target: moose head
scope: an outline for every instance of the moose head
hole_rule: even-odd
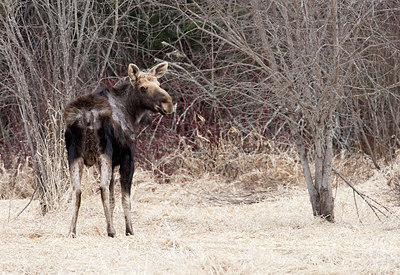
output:
[[[143,72],[134,64],[130,64],[128,68],[128,75],[130,79],[131,84],[134,86],[136,91],[140,94],[141,104],[151,111],[160,113],[164,115],[173,113],[174,110],[171,97],[165,90],[161,88],[158,79],[162,77],[167,70],[168,66],[168,62],[164,62],[156,65],[147,72]]]

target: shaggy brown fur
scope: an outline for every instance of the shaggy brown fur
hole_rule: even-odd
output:
[[[107,87],[75,99],[66,106],[64,114],[67,126],[65,132],[65,137],[68,154],[68,159],[73,190],[73,201],[74,209],[70,229],[70,235],[76,237],[76,224],[81,201],[81,177],[83,165],[91,166],[96,164],[100,167],[101,176],[100,189],[107,225],[108,236],[115,237],[115,230],[113,224],[113,211],[115,206],[114,191],[114,168],[119,166],[122,196],[122,203],[126,224],[126,235],[133,235],[130,212],[130,193],[134,167],[134,156],[136,141],[135,131],[140,121],[145,116],[147,111],[158,112],[162,114],[169,114],[173,112],[172,100],[168,93],[160,87],[157,79],[163,76],[167,69],[168,63],[160,63],[147,72],[141,72],[136,65],[130,64],[128,70],[130,81],[114,87]]]

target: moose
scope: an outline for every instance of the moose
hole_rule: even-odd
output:
[[[65,137],[71,181],[73,192],[72,198],[73,210],[69,233],[70,237],[76,237],[76,227],[81,200],[81,178],[84,165],[89,167],[97,164],[100,171],[100,192],[106,220],[108,236],[113,237],[117,234],[113,225],[113,214],[115,205],[114,190],[114,169],[119,167],[122,202],[126,227],[125,235],[133,235],[130,211],[131,207],[130,194],[134,168],[134,158],[136,142],[136,131],[142,119],[148,118],[147,112],[159,113],[163,115],[170,114],[174,112],[171,96],[165,90],[161,88],[158,79],[164,75],[168,67],[168,62],[163,62],[155,66],[146,72],[141,70],[134,64],[129,64],[128,69],[129,80],[113,87],[101,88],[94,92],[78,97],[67,104],[64,113],[66,124]]]

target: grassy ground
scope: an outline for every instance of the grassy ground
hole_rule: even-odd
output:
[[[346,186],[340,184],[336,190],[335,223],[328,223],[312,217],[307,193],[302,183],[291,187],[265,185],[254,191],[243,185],[220,181],[208,174],[196,179],[177,178],[168,184],[158,184],[145,172],[139,170],[135,177],[137,184],[132,195],[135,236],[125,237],[123,215],[119,199],[116,207],[115,222],[117,237],[113,239],[106,237],[104,216],[99,195],[85,190],[77,228],[78,238],[72,239],[67,236],[71,213],[70,204],[43,217],[39,213],[36,201],[15,220],[15,216],[28,200],[0,200],[0,271],[6,273],[96,273],[201,274],[205,273],[278,274],[289,273],[312,274],[387,274],[400,273],[400,207],[395,206],[384,180],[384,174],[376,174],[357,188],[390,207],[393,214],[379,222],[368,206],[357,198],[358,216],[354,205],[353,192]]]

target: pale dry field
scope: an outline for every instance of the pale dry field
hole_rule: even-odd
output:
[[[28,200],[0,200],[0,272],[5,273],[53,274],[76,273],[125,274],[139,273],[150,274],[293,274],[400,274],[400,208],[395,205],[385,180],[385,174],[377,172],[357,188],[389,207],[393,214],[379,222],[367,205],[358,199],[359,220],[354,206],[353,193],[347,186],[340,184],[336,190],[335,223],[324,222],[312,216],[307,192],[301,184],[291,187],[279,186],[275,188],[261,187],[256,191],[230,183],[218,181],[208,174],[196,179],[187,179],[183,177],[167,184],[158,184],[145,172],[139,170],[135,177],[137,184],[132,195],[135,236],[125,237],[123,215],[118,194],[115,218],[117,237],[113,239],[106,237],[104,216],[99,194],[93,194],[85,189],[77,228],[78,238],[72,239],[67,236],[71,214],[70,203],[42,217],[39,213],[36,201],[15,220],[15,215],[25,206]]]

